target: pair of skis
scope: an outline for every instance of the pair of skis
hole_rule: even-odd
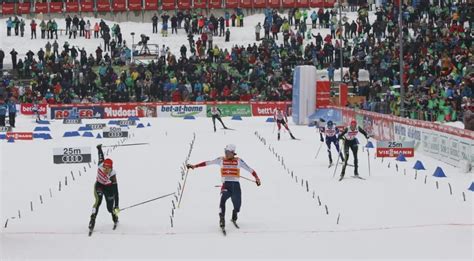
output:
[[[335,165],[332,163],[331,162],[328,166],[328,168],[330,168]],[[354,166],[353,164],[347,164],[347,166],[355,167]],[[338,164],[342,165],[345,163],[341,162]]]
[[[89,237],[92,236],[94,229],[95,223],[94,226],[90,228],[89,227],[89,231],[88,235]],[[113,229],[114,230],[116,230],[118,224],[118,220],[117,222],[114,222]]]
[[[227,234],[225,227],[221,227],[221,230],[224,236],[228,235]],[[232,222],[234,226],[238,229],[240,229],[239,225],[236,223],[237,222],[232,220],[231,222]]]
[[[364,180],[367,180],[365,178],[358,176],[350,176],[353,178]],[[344,176],[341,176],[339,180],[340,181],[342,181],[344,178]]]

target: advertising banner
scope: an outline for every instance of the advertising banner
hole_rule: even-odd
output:
[[[2,15],[11,15],[15,13],[15,3],[5,3],[5,1],[2,5]]]
[[[156,0],[145,0],[145,8],[143,9],[148,10],[158,10],[158,1]]]
[[[157,117],[157,109],[155,104],[135,103],[118,103],[114,104],[110,103],[105,104],[100,104],[96,106],[103,108],[103,119],[119,118],[138,117]]]
[[[226,0],[225,3],[225,8],[237,8],[239,5],[239,0]]]
[[[124,138],[128,137],[128,131],[123,131],[122,128],[118,127],[108,127],[103,129],[103,138]]]
[[[158,117],[182,117],[189,116],[202,117],[206,117],[206,110],[207,106],[205,105],[204,105],[203,105],[181,104],[183,105],[159,105],[157,108],[158,113]]]
[[[252,116],[252,112],[251,105],[249,104],[218,104],[214,106],[216,106],[222,111],[222,115],[220,115],[224,117],[229,116],[239,115],[243,117],[250,117]],[[207,117],[211,117],[210,107],[214,105],[210,105],[207,109]]]
[[[329,106],[329,107],[341,110],[344,122],[347,124],[350,120],[360,118],[356,115],[362,115],[364,119],[364,127],[369,133],[371,132],[377,140],[409,141],[414,141],[414,148],[440,161],[459,167],[460,160],[466,160],[470,162],[474,165],[474,152],[472,148],[474,145],[474,132],[441,124],[423,121],[402,118],[390,115],[386,115],[372,112],[341,107]]]
[[[20,14],[29,14],[31,11],[31,3],[29,2],[25,3],[19,3],[17,7],[17,13]]]
[[[82,119],[80,118],[76,118],[70,119],[64,118],[63,120],[63,124],[82,124]]]
[[[66,147],[64,148],[54,148],[53,151],[53,163],[56,164],[67,164],[86,163],[90,163],[91,161],[91,151],[90,147]]]
[[[35,4],[35,13],[40,14],[40,13],[47,14],[48,12],[48,3],[44,2],[45,3],[37,2]]]
[[[50,9],[49,9],[51,13],[59,13],[63,11],[63,3],[61,2],[50,2]]]
[[[282,109],[285,113],[286,112],[289,105],[289,103],[283,102],[257,102],[255,103],[251,103],[252,111],[252,115],[255,116],[272,116],[276,113],[274,112],[278,109]],[[289,117],[292,114],[288,114]]]
[[[423,130],[422,133],[422,149],[424,153],[428,154],[430,153],[430,149],[431,133],[429,130]]]
[[[113,3],[113,11],[115,12],[119,12],[126,11],[126,0],[114,0]]]
[[[331,85],[329,81],[317,81],[316,84],[316,107],[317,109],[322,108],[326,108],[330,103],[330,91]]]
[[[81,0],[80,5],[81,3],[81,12],[92,12],[94,7],[94,2],[91,0]]]
[[[69,1],[67,2],[66,3],[66,12],[72,13],[79,12],[79,2],[77,1]]]
[[[22,103],[20,106],[20,113],[24,115],[34,115],[36,114],[35,110],[41,115],[45,115],[47,112],[47,104],[39,104],[35,105],[31,103]]]
[[[449,139],[447,135],[439,135],[439,139],[440,145],[439,144],[440,151],[440,155],[444,158],[448,158],[449,156],[449,150],[448,139]]]
[[[448,146],[449,152],[449,158],[454,161],[458,161],[462,159],[460,155],[461,155],[460,150],[459,140],[454,137],[450,137],[449,140],[449,148]]]
[[[91,128],[93,130],[100,130],[106,127],[106,124],[104,123],[97,123],[93,124],[86,124],[87,129],[88,128]]]
[[[111,8],[109,0],[97,0],[96,4],[97,10],[97,11],[102,12],[110,12],[111,10]]]
[[[128,7],[130,11],[141,11],[142,9],[142,0],[129,0],[128,3]]]
[[[117,125],[122,126],[134,126],[136,125],[136,121],[134,120],[118,120],[117,123]]]
[[[414,157],[414,141],[406,141],[402,142],[392,141],[377,141],[377,145],[376,152],[377,157],[397,157],[401,152],[406,157]]]
[[[55,106],[51,105],[50,108],[51,119],[55,119],[76,118],[102,118],[104,114],[103,108],[99,106],[84,106],[80,105],[66,106]]]
[[[342,106],[346,106],[348,101],[348,88],[347,84],[343,83],[341,83],[339,87],[339,105]]]
[[[33,140],[33,133],[31,132],[8,132],[7,131],[6,136],[7,139],[14,138],[14,140]]]
[[[172,10],[176,8],[175,3],[175,1],[173,0],[162,0],[161,3],[162,10]]]

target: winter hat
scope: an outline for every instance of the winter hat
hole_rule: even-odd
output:
[[[103,167],[112,168],[113,166],[113,162],[110,158],[106,158],[108,159],[105,159],[103,163]]]
[[[225,151],[233,152],[235,155],[236,146],[233,144],[229,144],[225,147]]]

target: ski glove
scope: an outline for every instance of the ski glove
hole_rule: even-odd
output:
[[[261,182],[259,178],[257,178],[255,182],[256,182],[257,186],[261,186]]]
[[[193,169],[196,167],[194,165],[190,164],[186,164],[186,167],[189,169]]]
[[[118,215],[120,212],[120,210],[117,206],[113,211],[114,215]]]

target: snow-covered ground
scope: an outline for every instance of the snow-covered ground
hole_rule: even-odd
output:
[[[171,29],[168,30],[168,37],[162,37],[161,34],[153,34],[151,21],[145,23],[127,22],[119,22],[123,38],[129,47],[132,42],[131,32],[135,33],[134,44],[139,42],[141,33],[150,36],[149,44],[157,44],[161,47],[163,44],[170,48],[170,51],[176,55],[179,55],[179,51],[183,43],[188,49],[188,55],[190,55],[188,40],[184,29],[179,29],[177,34],[171,34]],[[25,37],[16,36],[6,37],[6,19],[0,19],[0,48],[4,50],[6,56],[4,62],[7,66],[12,64],[9,52],[14,48],[19,53],[17,57],[23,59],[28,51],[31,50],[36,54],[40,47],[44,49],[47,42],[53,43],[54,40],[42,39],[40,37],[41,33],[38,25],[37,34],[37,39],[30,40],[30,29],[29,25],[32,20],[24,18],[26,24],[25,31]],[[255,27],[260,21],[263,26],[264,18],[264,14],[255,14],[244,17],[244,27],[230,27],[230,42],[225,42],[223,37],[213,37],[213,45],[229,50],[235,45],[242,46],[252,45],[255,41]],[[86,39],[82,37],[78,37],[74,39],[58,33],[58,43],[61,50],[66,40],[70,45],[70,47],[75,46],[80,49],[84,48],[88,54],[92,53],[95,55],[95,51],[99,45],[103,48],[103,40],[100,38],[94,40],[93,33],[91,39]],[[330,29],[313,29],[312,32],[316,35],[319,31],[323,37],[330,33]],[[96,18],[92,17],[84,17],[84,21],[90,20],[92,28],[96,22],[100,22],[101,17]],[[347,13],[343,13],[350,21],[355,20],[357,15],[354,11]],[[65,29],[65,19],[56,19],[59,29]],[[362,78],[366,79],[366,70],[361,70]],[[280,32],[278,43],[283,44],[283,38]],[[104,20],[110,27],[116,22]],[[336,82],[340,79],[339,70],[335,75]],[[371,11],[369,19],[373,22],[375,17]],[[307,20],[308,28],[311,28],[311,21],[309,17]],[[306,39],[305,44],[315,40],[312,36],[311,40]],[[159,33],[161,29],[161,17],[158,25]],[[327,71],[323,70],[320,72],[327,76]],[[37,19],[34,20],[39,24],[42,21]],[[263,28],[260,35],[264,35]],[[196,35],[194,41],[200,37]],[[282,16],[288,16],[285,12]]]
[[[176,118],[140,119],[145,124],[150,123],[151,127],[141,128],[130,127],[131,138],[124,140],[125,144],[146,142],[150,145],[123,147],[108,150],[118,176],[121,208],[162,195],[179,191],[178,187],[183,185],[181,168],[186,158],[194,133],[196,137],[189,163],[195,163],[221,156],[227,143],[237,144],[237,152],[261,177],[262,187],[241,179],[243,204],[239,218],[240,230],[227,223],[228,236],[224,238],[218,227],[219,169],[212,166],[189,171],[180,207],[171,212],[177,199],[172,196],[122,211],[118,228],[113,232],[111,219],[103,202],[92,237],[87,236],[87,227],[94,198],[92,193],[96,170],[95,165],[57,165],[52,162],[53,148],[90,146],[96,160],[95,146],[99,143],[106,145],[118,144],[119,139],[63,138],[62,133],[78,129],[78,125],[65,125],[57,120],[50,125],[53,140],[17,141],[13,144],[0,139],[0,218],[1,225],[0,260],[21,259],[169,259],[173,258],[194,259],[300,259],[420,259],[473,260],[473,210],[472,192],[467,189],[473,180],[471,175],[420,154],[404,163],[374,158],[374,151],[370,151],[370,173],[367,152],[360,150],[360,173],[366,180],[353,179],[351,166],[347,171],[347,178],[340,182],[333,178],[334,167],[328,169],[327,151],[324,146],[316,160],[315,155],[320,144],[316,129],[303,126],[289,125],[298,140],[290,140],[286,132],[282,132],[282,139],[277,141],[272,123],[266,123],[264,117],[255,117],[236,122],[224,117],[224,122],[236,131],[219,130],[214,134],[210,118],[187,120]],[[18,121],[18,131],[32,131],[36,125],[31,118],[22,116]],[[412,168],[416,160],[422,160],[427,170],[416,173]],[[442,167],[448,178],[436,178],[431,175],[438,166]],[[227,203],[227,220],[229,220],[232,205],[229,199]],[[109,122],[105,120],[84,120],[87,122]],[[170,215],[174,215],[172,228],[170,221]],[[3,227],[8,218],[8,227]]]

